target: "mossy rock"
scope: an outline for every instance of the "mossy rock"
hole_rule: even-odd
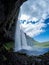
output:
[[[6,50],[8,51],[12,51],[14,46],[14,42],[8,42],[3,45]]]

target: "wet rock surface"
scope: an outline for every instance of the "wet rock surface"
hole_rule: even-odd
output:
[[[18,53],[14,52],[16,53],[10,52],[6,53],[5,52],[5,56],[4,54],[1,58],[0,56],[1,60],[0,63],[1,61],[1,65],[5,65],[3,64],[10,65],[49,65],[49,52],[41,56],[36,57],[38,56],[29,56],[25,54],[19,53]]]
[[[20,6],[27,0],[0,0],[0,41],[2,42],[3,41],[7,41],[7,39],[10,40],[14,40],[15,27],[16,25],[15,24],[18,18],[18,13],[19,15]]]

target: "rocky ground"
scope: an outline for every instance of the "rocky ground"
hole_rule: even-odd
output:
[[[0,65],[49,65],[49,52],[44,54],[45,55],[37,56],[29,56],[25,54],[13,52],[8,51],[8,53],[4,48],[5,51],[1,53],[0,54]],[[3,51],[3,50],[2,49],[2,51]]]

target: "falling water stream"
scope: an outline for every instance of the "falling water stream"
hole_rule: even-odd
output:
[[[21,40],[20,33],[20,29],[19,22],[17,20],[16,27],[15,38],[15,51],[17,51],[21,49]]]
[[[20,51],[18,50],[24,49],[28,50],[32,49],[31,46],[28,46],[25,34],[20,28],[20,23],[21,22],[17,21],[16,26],[15,39],[15,51]]]

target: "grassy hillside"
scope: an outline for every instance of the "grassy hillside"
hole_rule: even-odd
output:
[[[47,42],[43,42],[41,43],[28,36],[26,34],[27,43],[28,45],[38,47],[49,48],[49,41]]]
[[[38,42],[32,38],[26,35],[27,44],[31,46],[38,44],[40,43]]]
[[[49,48],[49,42],[44,42],[42,43],[37,43],[36,46],[40,47],[44,47]]]

